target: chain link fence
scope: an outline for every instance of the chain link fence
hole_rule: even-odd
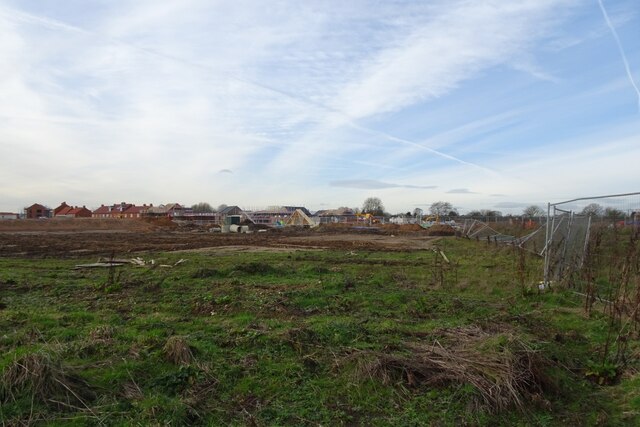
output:
[[[575,274],[583,267],[587,254],[590,241],[590,236],[595,227],[614,229],[637,228],[640,224],[640,192],[632,193],[591,197],[578,198],[556,203],[549,203],[545,231],[545,244],[542,252],[545,256],[544,269],[544,283],[548,284],[553,281],[561,281]]]

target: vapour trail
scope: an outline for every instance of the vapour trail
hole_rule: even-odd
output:
[[[359,124],[351,117],[344,112],[306,98],[274,87],[232,75],[228,73],[223,73],[228,77],[239,82],[256,87],[306,105],[311,106],[340,117],[345,120],[347,125],[362,132],[377,136],[393,142],[418,148],[442,158],[492,174],[497,174],[497,172],[477,164],[469,162],[410,140],[396,137],[385,132],[365,127]],[[160,52],[153,49],[140,47],[117,38],[107,37],[93,31],[88,30],[50,18],[46,18],[9,8],[3,7],[0,12],[4,12],[5,16],[16,18],[24,22],[42,25],[51,29],[74,32],[92,36],[136,50],[140,52],[211,72],[211,67],[184,59],[173,55]]]
[[[608,14],[603,4],[602,0],[598,0],[599,5],[606,22],[615,40],[623,61],[628,78],[638,97],[638,110],[640,114],[640,90],[635,82],[625,53],[623,47],[616,30],[609,18]]]

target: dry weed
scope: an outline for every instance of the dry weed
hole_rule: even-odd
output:
[[[359,378],[375,378],[386,384],[399,383],[408,386],[447,386],[453,384],[469,384],[478,392],[477,404],[495,413],[511,407],[525,411],[527,402],[540,399],[543,393],[556,389],[554,382],[544,373],[549,362],[525,342],[511,333],[489,333],[474,327],[442,331],[440,336],[444,338],[445,346],[436,339],[429,343],[422,342],[406,343],[401,354],[392,354],[368,351],[354,353],[349,358],[356,358],[356,372]]]
[[[184,337],[178,336],[172,336],[167,341],[163,349],[166,359],[177,365],[189,365],[193,360],[193,354],[190,346]]]
[[[83,409],[88,408],[86,402],[95,399],[94,393],[86,382],[47,353],[41,352],[24,355],[18,358],[8,365],[5,369],[0,380],[0,401],[16,400],[17,396],[26,392],[31,394],[32,398],[46,404],[77,409]]]

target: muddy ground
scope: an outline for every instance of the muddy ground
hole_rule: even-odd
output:
[[[269,249],[273,250],[296,249],[388,250],[395,251],[419,250],[428,248],[437,237],[430,236],[424,231],[401,226],[362,229],[349,227],[329,227],[307,230],[271,230],[266,232],[246,234],[225,234],[209,232],[207,228],[187,227],[176,227],[172,225],[143,223],[135,220],[98,221],[86,220],[67,220],[59,223],[42,221],[17,221],[12,224],[0,224],[0,257],[80,257],[88,255],[115,256],[144,252],[195,250],[210,248],[244,250]]]

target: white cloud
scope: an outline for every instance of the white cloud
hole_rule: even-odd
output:
[[[560,0],[491,1],[385,2],[279,2],[263,8],[253,1],[215,2],[200,0],[161,3],[147,0],[104,2],[97,13],[92,2],[40,11],[14,1],[14,8],[0,8],[0,179],[16,184],[0,189],[0,210],[16,209],[4,204],[41,200],[52,204],[63,198],[89,205],[124,199],[142,202],[183,200],[265,205],[295,202],[352,205],[364,199],[372,189],[384,191],[386,204],[391,210],[416,199],[447,198],[458,204],[468,200],[470,187],[479,194],[521,194],[523,186],[539,174],[533,162],[546,152],[517,140],[547,125],[541,111],[564,111],[602,99],[582,88],[546,98],[535,93],[542,83],[564,88],[572,82],[560,67],[551,68],[539,61],[538,52],[558,38],[572,36],[571,31],[558,26],[580,2]],[[46,188],[39,178],[23,177],[25,168],[37,169],[47,180]],[[572,135],[552,138],[563,150],[571,144]],[[598,96],[618,95],[620,87],[604,90]],[[605,132],[590,144],[608,140]],[[572,166],[577,171],[590,161]],[[629,56],[638,50],[631,44]]]
[[[419,101],[441,96],[458,87],[461,82],[490,67],[504,63],[508,63],[529,47],[533,41],[545,34],[545,30],[553,23],[558,15],[558,7],[566,6],[570,2],[533,0],[507,3],[501,2],[451,2],[434,16],[430,16],[407,37],[400,46],[392,46],[382,51],[372,59],[361,75],[345,89],[335,102],[334,106],[354,119],[395,110]]]

